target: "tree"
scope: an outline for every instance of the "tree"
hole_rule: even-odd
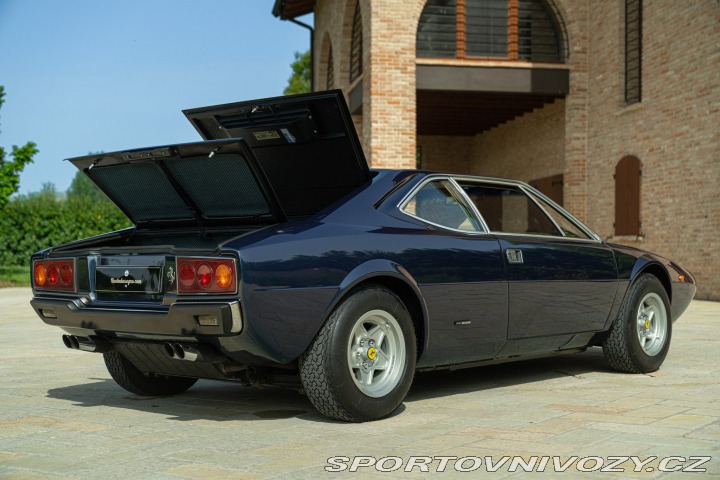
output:
[[[23,147],[12,146],[12,150],[10,155],[11,159],[6,161],[5,156],[5,150],[0,146],[0,211],[4,208],[10,196],[18,190],[20,173],[27,164],[32,163],[33,157],[38,151],[34,142],[27,142]],[[0,109],[4,101],[4,87],[0,85]]]
[[[101,191],[99,187],[92,182],[82,171],[77,171],[66,193],[68,199],[72,199],[83,198],[91,201],[108,202],[112,203],[106,195]],[[99,151],[97,152],[91,152],[87,155],[98,155],[105,152]]]
[[[292,73],[288,80],[288,85],[284,90],[283,94],[287,95],[303,93],[307,93],[311,91],[311,56],[310,49],[304,53],[296,52],[294,53],[295,59],[291,65]]]

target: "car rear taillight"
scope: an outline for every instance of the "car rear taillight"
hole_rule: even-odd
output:
[[[199,293],[234,293],[237,291],[236,270],[234,259],[202,258],[177,258],[178,284],[178,294]]]
[[[49,260],[35,261],[33,264],[33,284],[36,289],[55,291],[75,291],[75,280],[74,282],[75,263],[74,259],[64,259],[60,260]]]

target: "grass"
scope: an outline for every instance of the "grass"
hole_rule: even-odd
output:
[[[30,266],[0,266],[0,287],[30,287]]]

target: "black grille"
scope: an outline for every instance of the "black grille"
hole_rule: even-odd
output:
[[[209,218],[218,217],[237,217],[266,215],[270,213],[269,206],[259,187],[257,182],[244,157],[239,154],[217,154],[211,159],[205,156],[183,158],[167,162],[167,167],[173,176],[194,201],[202,213],[203,217]]]
[[[89,170],[88,174],[116,204],[128,214],[133,222],[151,220],[160,218],[167,219],[191,219],[192,215],[186,205],[157,165],[151,163],[139,164],[135,163],[100,167]]]

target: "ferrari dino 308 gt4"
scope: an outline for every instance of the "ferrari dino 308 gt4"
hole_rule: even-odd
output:
[[[43,250],[32,256],[33,308],[45,323],[62,328],[66,347],[102,353],[111,377],[124,389],[142,395],[171,395],[185,391],[199,378],[237,381],[247,384],[300,385],[315,408],[328,417],[352,422],[385,418],[403,402],[416,371],[471,366],[571,352],[601,345],[612,368],[627,372],[649,372],[658,369],[668,353],[673,324],[690,303],[696,289],[694,277],[679,265],[651,253],[609,243],[537,190],[519,181],[420,171],[369,170],[341,92],[333,91],[192,109],[184,112],[203,138],[202,142],[98,154],[70,159],[130,218],[133,227]]]

